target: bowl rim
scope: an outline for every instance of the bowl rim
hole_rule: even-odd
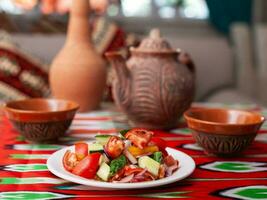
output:
[[[13,112],[21,114],[45,114],[50,113],[52,114],[68,112],[78,110],[80,106],[79,105],[79,104],[73,101],[63,99],[47,98],[29,98],[27,99],[10,101],[3,104],[3,108],[7,111]],[[61,110],[54,110],[47,111],[49,110],[44,111],[40,110],[25,110],[13,108],[8,105],[14,103],[20,103],[27,102],[29,101],[43,101],[50,102],[48,101],[63,102],[70,103],[74,106],[72,108]]]
[[[265,120],[266,122],[266,118],[262,115],[256,112],[252,111],[243,110],[237,109],[219,108],[208,108],[202,107],[204,108],[198,107],[192,107],[185,111],[183,116],[184,116],[186,120],[188,120],[195,121],[195,122],[204,124],[220,126],[229,126],[233,127],[240,126],[247,126],[256,125],[264,123]],[[238,123],[229,123],[215,122],[204,120],[198,119],[191,116],[189,116],[189,112],[193,110],[198,110],[202,111],[205,110],[209,110],[225,111],[229,112],[230,111],[234,111],[246,113],[251,115],[255,115],[259,116],[260,120],[259,122],[249,123],[242,123],[244,124]]]

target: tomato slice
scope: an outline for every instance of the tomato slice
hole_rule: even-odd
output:
[[[83,142],[79,142],[75,144],[75,152],[79,161],[86,157],[88,154],[88,144]]]
[[[141,149],[142,149],[147,146],[151,139],[153,134],[154,134],[153,132],[145,129],[138,128],[134,128],[134,129],[129,130],[125,135],[126,138],[130,140],[133,144]]]
[[[174,159],[171,155],[169,155],[164,158],[164,163],[168,166],[172,166],[176,164],[177,164],[178,161]]]
[[[71,152],[70,150],[67,150],[64,155],[63,158],[63,164],[64,168],[68,171],[72,171],[75,166],[77,165],[78,161],[76,154]]]
[[[99,160],[101,156],[101,154],[99,153],[93,153],[88,155],[76,165],[72,171],[73,174],[80,176],[85,178],[92,179],[94,178],[99,167]]]
[[[121,138],[120,138],[116,136],[111,136],[108,141],[108,142],[105,146],[104,148],[106,153],[107,153],[109,157],[113,158],[113,159],[118,157],[119,156],[120,156],[124,149],[124,143]]]
[[[166,146],[167,142],[165,140],[159,137],[152,137],[151,141],[152,145],[154,145],[158,146],[158,147],[165,157],[166,156],[168,155],[168,154],[166,150],[167,144]]]

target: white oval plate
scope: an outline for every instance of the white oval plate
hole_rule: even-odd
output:
[[[176,150],[172,148],[166,148],[166,150],[169,154],[173,156],[173,158],[179,161],[179,167],[177,171],[170,176],[165,178],[153,181],[134,183],[119,183],[103,182],[90,179],[83,178],[79,176],[73,174],[64,169],[62,162],[63,157],[64,153],[68,150],[74,151],[74,146],[70,146],[57,151],[50,156],[47,161],[47,166],[50,172],[59,177],[68,181],[76,183],[101,189],[133,189],[144,188],[155,187],[164,185],[172,183],[183,179],[187,177],[194,171],[195,167],[195,163],[193,159],[188,155],[180,151]]]

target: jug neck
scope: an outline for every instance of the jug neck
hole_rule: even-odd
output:
[[[79,42],[91,44],[91,33],[89,23],[89,19],[90,7],[89,0],[73,0],[71,9],[70,13],[70,17],[69,21],[68,28],[67,42],[75,42],[75,43]]]

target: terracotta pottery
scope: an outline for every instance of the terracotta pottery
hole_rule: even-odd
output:
[[[106,82],[106,70],[104,62],[99,54],[95,50],[90,38],[91,38],[89,26],[89,4],[88,0],[75,0],[72,5],[66,42],[63,48],[53,61],[50,72],[50,80],[52,95],[57,98],[71,100],[77,102],[80,106],[80,111],[87,111],[98,108],[100,102],[102,97]]]
[[[4,110],[8,119],[9,119],[15,128],[24,136],[26,140],[33,142],[44,142],[55,141],[59,137],[65,134],[71,123],[75,114],[79,107],[77,103],[69,101],[64,100],[46,99],[26,99],[28,100],[13,101],[9,102],[4,106]]]
[[[167,41],[162,38],[158,29],[153,29],[149,36],[142,41],[139,47],[130,49],[131,56],[126,62],[120,52],[109,52],[105,54],[115,69],[117,75],[113,83],[113,96],[117,104],[127,115],[129,119],[135,126],[152,129],[168,129],[176,127],[180,117],[186,109],[188,109],[193,99],[195,82],[194,67],[192,62],[188,55],[177,50],[173,50]]]
[[[188,123],[188,127],[192,129],[194,138],[200,146],[204,148],[205,152],[208,154],[213,154],[221,156],[234,156],[240,154],[244,150],[251,144],[255,137],[260,127],[264,121],[264,117],[257,113],[245,111],[229,109],[221,109],[199,108],[193,108],[187,111],[186,111],[184,115]]]

